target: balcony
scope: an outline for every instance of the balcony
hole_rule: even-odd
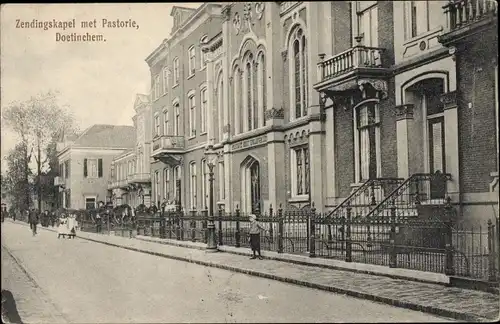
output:
[[[137,174],[133,174],[129,180],[130,183],[146,183],[150,182],[151,177],[149,173],[135,173]]]
[[[455,0],[450,2],[443,8],[447,18],[447,22],[448,30],[443,35],[439,37],[439,42],[446,46],[451,46],[464,39],[490,28],[496,33],[497,27],[497,2],[492,0]]]
[[[318,67],[319,82],[313,86],[316,90],[330,97],[350,95],[358,91],[359,87],[363,87],[364,84],[369,83],[373,88],[386,94],[387,90],[386,78],[391,74],[387,64],[384,60],[384,49],[380,48],[358,45],[325,60],[323,54],[320,55],[320,60]]]
[[[112,189],[123,188],[127,187],[128,183],[128,180],[113,180],[108,182],[108,189]]]
[[[57,175],[54,179],[54,186],[59,186],[64,187],[66,184],[66,179],[62,177],[58,176]]]
[[[184,136],[167,135],[158,136],[153,139],[153,149],[152,156],[155,160],[159,160],[170,165],[177,165],[181,162],[181,157],[185,150],[185,141]]]

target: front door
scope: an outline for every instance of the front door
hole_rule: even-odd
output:
[[[445,157],[444,134],[444,119],[442,116],[434,118],[428,120],[429,144],[429,169],[430,173],[436,175],[436,176],[432,178],[430,185],[430,199],[444,199],[446,191],[446,181],[443,176],[445,172]]]
[[[255,162],[251,165],[250,170],[250,180],[251,191],[250,189],[251,195],[251,212],[257,214],[261,212],[260,200],[261,202],[260,189],[260,173],[259,166],[258,162]]]

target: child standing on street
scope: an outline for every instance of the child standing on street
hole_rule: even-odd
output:
[[[256,215],[252,214],[249,215],[250,221],[250,244],[253,254],[254,255],[250,258],[252,259],[256,259],[256,252],[258,253],[258,257],[262,260],[260,245],[260,232],[263,231],[267,231],[262,225],[258,223],[256,219]]]

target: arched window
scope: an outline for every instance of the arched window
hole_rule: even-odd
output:
[[[168,72],[167,68],[164,68],[163,71],[163,95],[165,95],[168,91],[168,84],[169,86],[168,79]]]
[[[219,141],[222,141],[223,137],[223,130],[224,126],[223,124],[224,120],[223,116],[224,104],[224,88],[223,86],[222,73],[219,80],[218,90],[217,92],[218,112],[218,120],[219,128],[218,126],[219,132],[218,130]]]
[[[202,204],[201,208],[204,209],[208,207],[208,189],[207,191],[208,185],[208,169],[207,164],[205,159],[204,158],[201,162],[202,181],[202,185],[201,190],[202,190],[201,194],[201,198]]]
[[[175,102],[174,105],[174,134],[175,136],[179,136],[180,134],[180,107],[178,102]]]
[[[252,95],[253,91],[252,82],[252,70],[251,63],[247,62],[245,67],[246,83],[246,100],[247,122],[247,131],[249,131],[253,129],[252,121],[253,121],[252,115],[253,113],[253,102]]]
[[[181,168],[180,166],[176,166],[173,171],[174,189],[174,194],[175,200],[177,204],[180,204],[181,195],[179,191],[180,191],[181,187]]]
[[[234,111],[235,111],[234,116],[235,134],[237,134],[241,133],[242,124],[241,99],[240,95],[241,89],[241,79],[239,67],[238,67],[234,70],[233,77],[233,89]]]
[[[205,54],[202,50],[201,53],[200,58],[201,56],[200,63],[200,69],[201,69],[205,68],[206,64],[206,52]],[[201,44],[202,45],[208,42],[208,37],[209,36],[205,35],[201,38],[200,42]]]
[[[308,101],[308,79],[307,56],[307,47],[305,35],[301,27],[297,27],[290,39],[289,51],[290,59],[290,92],[292,107],[295,107],[290,117],[299,118],[307,115]]]
[[[196,113],[195,96],[194,92],[189,94],[188,98],[189,114],[189,131],[190,137],[192,137],[196,136]]]
[[[193,44],[188,50],[188,68],[189,66],[188,77],[189,77],[195,74],[196,64],[196,50]]]
[[[201,101],[200,109],[201,107],[200,114],[200,132],[201,134],[206,133],[207,125],[206,126],[207,122],[207,88],[205,87],[201,89],[200,96],[200,103]]]
[[[163,134],[165,135],[169,134],[168,129],[169,122],[168,109],[167,107],[164,107],[163,112],[163,123],[164,121]]]
[[[265,126],[265,120],[264,115],[265,117],[266,103],[266,81],[267,75],[266,77],[265,57],[263,53],[259,56],[258,65],[258,107],[259,127]]]
[[[179,60],[177,56],[173,61],[174,77],[174,85],[177,85],[179,82],[180,75],[179,64]]]

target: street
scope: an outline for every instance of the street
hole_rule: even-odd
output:
[[[24,323],[35,322],[105,323],[158,322],[432,322],[449,320],[427,314],[312,289],[300,287],[275,281],[179,261],[172,260],[79,239],[57,239],[57,234],[39,228],[38,236],[32,237],[29,227],[9,222],[2,223],[2,288],[12,292],[21,318]],[[30,275],[20,275],[21,271],[5,249],[9,251]],[[29,276],[34,282],[29,283]]]

